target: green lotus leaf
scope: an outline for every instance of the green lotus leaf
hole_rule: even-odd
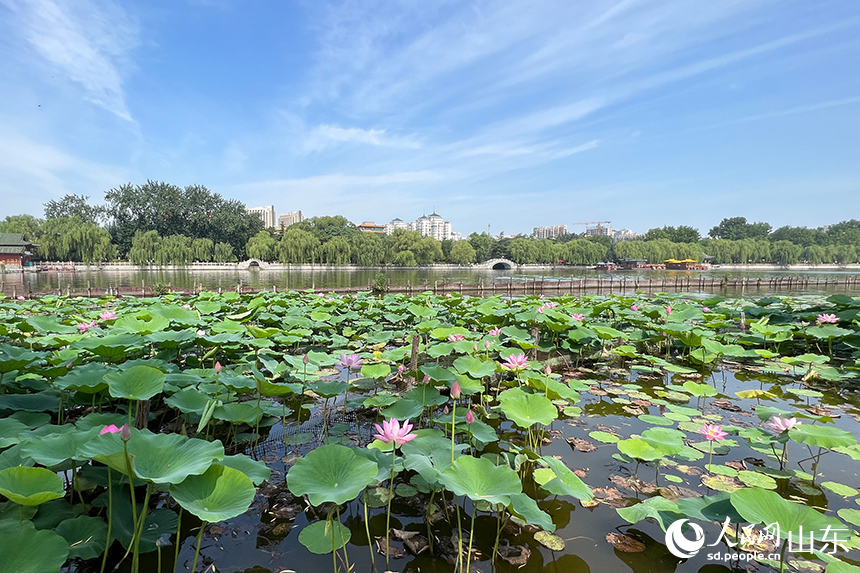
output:
[[[838,560],[834,560],[827,564],[825,569],[825,573],[860,573],[860,567]]]
[[[125,484],[120,487],[114,485],[113,496],[113,507],[112,536],[117,540],[127,549],[131,546],[133,535],[133,517],[128,486]],[[179,517],[175,511],[168,509],[161,508],[150,511],[146,516],[140,543],[140,553],[155,551],[157,540],[166,534],[175,533]],[[142,503],[137,503],[138,516],[143,509]],[[105,496],[103,499],[105,507],[107,501]]]
[[[194,388],[188,387],[176,392],[164,400],[166,404],[176,409],[185,414],[193,413],[201,416],[210,398],[208,395]]]
[[[176,331],[172,330],[165,330],[158,332],[154,332],[145,336],[147,341],[165,348],[176,348],[183,344],[188,343],[196,339],[196,333],[191,330]]]
[[[715,388],[707,384],[697,383],[689,380],[683,383],[683,388],[692,395],[698,397],[707,397],[716,396],[718,393]]]
[[[634,524],[647,518],[654,518],[664,531],[674,522],[687,516],[680,512],[678,504],[660,496],[655,496],[629,507],[621,508],[616,509],[617,514],[630,523]]]
[[[311,524],[304,528],[299,534],[298,541],[311,552],[315,554],[326,554],[339,549],[345,546],[351,538],[351,531],[336,520],[330,521],[319,521]]]
[[[663,458],[665,454],[659,449],[653,446],[644,440],[637,438],[631,438],[616,442],[616,446],[620,452],[632,458],[643,461],[651,461]]]
[[[829,531],[831,538],[834,530],[844,530],[842,523],[837,519],[823,514],[808,506],[799,504],[786,500],[778,493],[758,488],[744,488],[731,493],[731,503],[742,517],[749,523],[767,526],[775,523],[779,524],[778,532],[775,527],[770,530],[783,539],[788,539],[789,534],[794,535],[796,539],[802,526],[804,539],[808,539],[811,535],[816,541],[827,541],[825,530]]]
[[[753,487],[757,487],[770,490],[776,489],[777,483],[772,477],[753,471],[742,470],[738,472],[738,479],[747,486]]]
[[[810,425],[805,424],[794,427],[789,431],[789,437],[794,441],[812,446],[833,449],[831,448],[851,446],[857,443],[857,439],[850,433],[837,427],[818,425]]]
[[[842,519],[856,526],[860,527],[860,510],[849,508],[843,508],[837,511],[837,515]]]
[[[269,479],[272,470],[263,462],[254,460],[245,454],[236,454],[234,455],[226,456],[221,460],[214,463],[220,465],[224,465],[240,471],[250,478],[253,484],[258,485]]]
[[[69,544],[61,537],[50,530],[36,530],[30,521],[25,521],[20,527],[17,523],[0,526],[0,573],[53,573],[58,572],[65,562],[69,554]]]
[[[108,383],[110,395],[114,398],[121,398],[133,400],[147,400],[162,392],[166,375],[161,371],[150,366],[137,365],[127,369],[105,375],[104,380]]]
[[[157,483],[178,484],[189,476],[202,474],[216,461],[224,459],[224,448],[220,442],[210,442],[194,438],[190,439],[178,434],[156,434],[146,431],[142,431],[132,436],[128,443],[129,455],[133,457],[132,467],[135,474],[139,478]]]
[[[589,433],[589,437],[600,442],[605,443],[616,443],[621,439],[616,435],[602,431],[593,431]]]
[[[376,463],[358,456],[349,448],[339,445],[327,445],[315,449],[296,462],[287,475],[288,488],[296,496],[307,495],[311,504],[317,506],[327,502],[342,504],[356,498],[366,486],[375,483],[378,470]]]
[[[39,392],[34,394],[8,394],[0,395],[0,410],[4,410],[34,412],[56,412],[59,407],[59,393],[52,390]]]
[[[837,482],[829,481],[821,482],[821,486],[841,496],[846,497],[852,497],[860,493],[857,488],[851,487]]]
[[[72,343],[71,348],[86,350],[101,357],[109,360],[113,360],[122,358],[145,346],[145,341],[142,336],[135,334],[110,334],[102,337],[85,337]]]
[[[113,329],[123,331],[130,333],[144,335],[163,330],[169,326],[169,320],[162,317],[155,317],[150,320],[146,321],[130,315],[119,317],[113,324]]]
[[[511,503],[510,508],[513,513],[524,521],[527,525],[536,525],[546,532],[551,532],[555,531],[556,527],[552,520],[551,516],[539,508],[536,502],[530,497],[524,493],[519,493],[510,495]]]
[[[11,418],[2,418],[0,421],[0,449],[19,443],[21,440],[19,436],[22,433],[28,431],[28,427],[19,421]]]
[[[493,375],[496,371],[497,365],[494,361],[488,360],[482,360],[476,357],[470,356],[461,356],[454,361],[453,366],[462,374],[467,374],[473,378],[480,379]]]
[[[0,373],[14,372],[41,358],[44,354],[31,351],[25,348],[6,344],[0,344]]]
[[[714,495],[697,497],[681,498],[677,499],[677,504],[679,511],[689,518],[693,518],[705,521],[715,521],[724,522],[728,516],[732,523],[738,523],[743,521],[743,519],[731,503],[730,498],[730,494],[725,492],[720,492]]]
[[[87,431],[77,431],[59,435],[49,435],[33,437],[27,443],[22,446],[22,453],[43,466],[54,466],[69,460],[79,461],[87,458],[79,455],[79,451],[82,446],[98,434],[99,430],[93,428]]]
[[[641,421],[659,426],[673,426],[674,422],[666,417],[649,414],[643,414],[637,417]]]
[[[526,429],[535,424],[548,425],[558,417],[558,411],[549,399],[544,396],[535,394],[529,394],[518,388],[514,388],[501,393],[499,398],[500,408],[507,418],[521,428]]]
[[[593,492],[581,479],[560,460],[555,459],[550,456],[542,456],[542,461],[548,465],[556,477],[541,485],[541,487],[552,494],[559,495],[569,495],[578,499],[589,501],[593,499]]]
[[[325,398],[329,398],[344,394],[347,389],[347,385],[346,381],[340,380],[321,380],[316,382],[309,384],[309,388],[315,393]]]
[[[107,524],[103,519],[96,517],[80,516],[75,518],[62,521],[56,528],[55,532],[67,541],[70,547],[69,558],[92,559],[101,555],[105,548],[107,532]]]
[[[673,429],[659,427],[657,428],[650,428],[641,433],[641,438],[653,447],[663,452],[667,457],[678,453],[684,449],[684,440],[686,435],[681,431]]]
[[[28,506],[38,505],[45,502],[65,496],[63,481],[59,475],[45,468],[17,466],[0,470],[0,493],[17,504]]]
[[[77,391],[87,393],[96,393],[108,387],[103,377],[107,374],[116,370],[102,363],[94,362],[74,367],[68,374],[58,377],[54,382],[54,386],[60,389]]]
[[[506,506],[510,505],[512,496],[522,492],[522,485],[516,472],[507,465],[497,466],[486,458],[476,458],[469,456],[461,456],[447,469],[440,474],[440,479],[445,487],[456,495],[464,495],[475,501],[483,500],[489,503],[499,503]]]
[[[229,422],[235,424],[243,423],[252,426],[260,420],[264,414],[263,409],[258,410],[256,402],[247,402],[235,403],[235,402],[218,406],[214,409],[212,417],[215,419]]]
[[[250,479],[241,471],[223,465],[213,465],[201,475],[191,475],[181,482],[170,487],[170,495],[186,510],[205,522],[218,522],[233,518],[247,511],[254,499],[255,489]]]
[[[391,368],[388,364],[382,363],[378,363],[376,364],[364,364],[361,368],[361,376],[366,378],[383,379],[389,376],[391,372]]]

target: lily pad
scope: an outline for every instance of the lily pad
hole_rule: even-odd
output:
[[[240,471],[223,465],[212,465],[204,474],[188,476],[183,482],[170,486],[170,494],[183,508],[205,522],[218,522],[233,518],[247,511],[254,499],[255,489],[250,479]]]
[[[107,534],[107,524],[103,519],[96,517],[80,516],[75,518],[63,521],[56,527],[56,533],[65,539],[70,547],[69,558],[92,559],[99,556],[104,551]]]
[[[521,428],[526,429],[535,424],[548,425],[558,417],[558,411],[549,399],[541,395],[529,394],[518,388],[513,388],[502,393],[499,398],[501,410],[505,416]]]
[[[0,493],[11,501],[21,505],[30,506],[38,505],[64,496],[65,494],[62,478],[55,473],[45,468],[16,466],[0,470]]]
[[[36,530],[30,521],[26,521],[19,527],[17,523],[0,527],[0,573],[51,573],[59,571],[69,555],[69,544],[60,536],[50,530]]]
[[[827,541],[828,532],[845,529],[839,520],[825,515],[806,505],[798,504],[785,499],[777,493],[759,488],[745,488],[731,493],[731,502],[742,517],[750,523],[768,526],[774,523],[779,523],[779,528],[773,528],[773,532],[783,539],[788,539],[789,535],[798,535],[802,526],[805,539],[807,535],[818,541]]]
[[[446,488],[456,495],[467,496],[474,501],[484,500],[490,503],[498,503],[508,506],[511,502],[509,497],[522,492],[522,485],[518,476],[508,465],[497,466],[485,458],[476,458],[469,456],[463,456],[457,459],[451,466],[440,474],[440,479]]]
[[[332,521],[319,521],[311,524],[304,528],[299,534],[298,541],[311,552],[315,554],[326,554],[339,549],[346,545],[351,538],[351,531],[346,527],[342,525],[339,521],[334,520]]]
[[[104,379],[108,384],[110,395],[114,398],[121,398],[133,400],[147,400],[162,392],[166,375],[155,367],[139,365],[120,371],[104,375]]]
[[[315,449],[296,462],[287,475],[288,488],[296,496],[307,495],[311,504],[317,506],[327,502],[342,504],[355,499],[364,488],[375,483],[378,470],[377,464],[367,459],[359,457],[349,448],[339,445],[327,445]]]

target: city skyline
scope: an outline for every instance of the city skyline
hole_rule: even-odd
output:
[[[860,125],[860,45],[855,3],[845,0],[819,2],[749,0],[702,4],[686,0],[642,1],[459,3],[334,2],[251,5],[234,1],[121,3],[114,0],[40,1],[0,0],[0,50],[4,63],[0,89],[0,218],[22,212],[42,216],[42,204],[73,192],[98,203],[106,190],[151,179],[181,185],[199,184],[251,207],[289,202],[312,214],[342,214],[353,221],[388,221],[406,212],[442,210],[458,229],[515,235],[570,221],[611,220],[634,230],[689,224],[704,233],[723,218],[737,216],[773,224],[818,227],[859,216],[860,168],[854,157]],[[571,213],[567,221],[549,221],[548,213]]]

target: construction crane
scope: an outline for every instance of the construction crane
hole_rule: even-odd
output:
[[[609,225],[612,221],[596,221],[592,222],[583,222],[573,223],[570,225],[597,225],[597,235],[600,236],[603,234],[601,225],[604,224]]]

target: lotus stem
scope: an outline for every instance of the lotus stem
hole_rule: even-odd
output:
[[[109,545],[111,540],[112,520],[112,479],[110,467],[108,465],[108,522],[106,544],[100,569],[100,573],[104,573],[108,553]]]
[[[452,465],[454,462],[455,441],[456,425],[456,400],[453,400],[452,413],[452,420],[451,443],[451,459]]]
[[[131,494],[131,498],[133,521],[136,525],[137,521],[137,511],[135,495],[135,490],[132,476],[132,472],[130,460],[128,453],[127,442],[123,440],[124,453],[126,469],[127,470]]]
[[[346,541],[343,537],[343,533],[341,528],[338,528],[341,538],[341,542],[343,543],[344,557],[345,566],[347,572],[351,572],[351,568],[349,563],[347,546]],[[341,522],[340,507],[338,505],[336,509],[337,513],[337,519],[339,525]],[[334,532],[332,536],[334,539]]]
[[[390,477],[389,497],[387,503],[386,530],[386,568],[388,568],[390,557],[390,526],[391,504],[393,496],[396,456],[396,442],[392,442],[392,467]]]
[[[132,572],[135,573],[139,570],[139,543],[143,533],[148,506],[152,490],[152,483],[148,482],[144,502],[139,519],[139,523],[136,523],[134,534],[133,543]]]
[[[193,564],[191,569],[191,573],[195,573],[200,551],[202,540],[202,536],[207,523],[205,520],[201,524],[199,532],[197,536],[196,543],[195,558],[194,556]]]
[[[474,534],[475,518],[475,505],[473,500],[472,506],[473,504],[472,510],[470,528],[470,538],[468,546],[466,566],[466,573],[470,573],[471,555]]]
[[[373,548],[373,543],[370,532],[369,525],[369,521],[367,499],[367,490],[365,487],[364,494],[363,504],[364,517],[366,532],[370,554],[372,566],[375,570],[375,558]]]
[[[177,528],[176,533],[175,545],[174,556],[174,572],[175,572],[179,562],[179,553],[181,544],[180,542],[180,538],[181,522],[182,518],[183,510],[182,506],[180,506],[178,514]]]

